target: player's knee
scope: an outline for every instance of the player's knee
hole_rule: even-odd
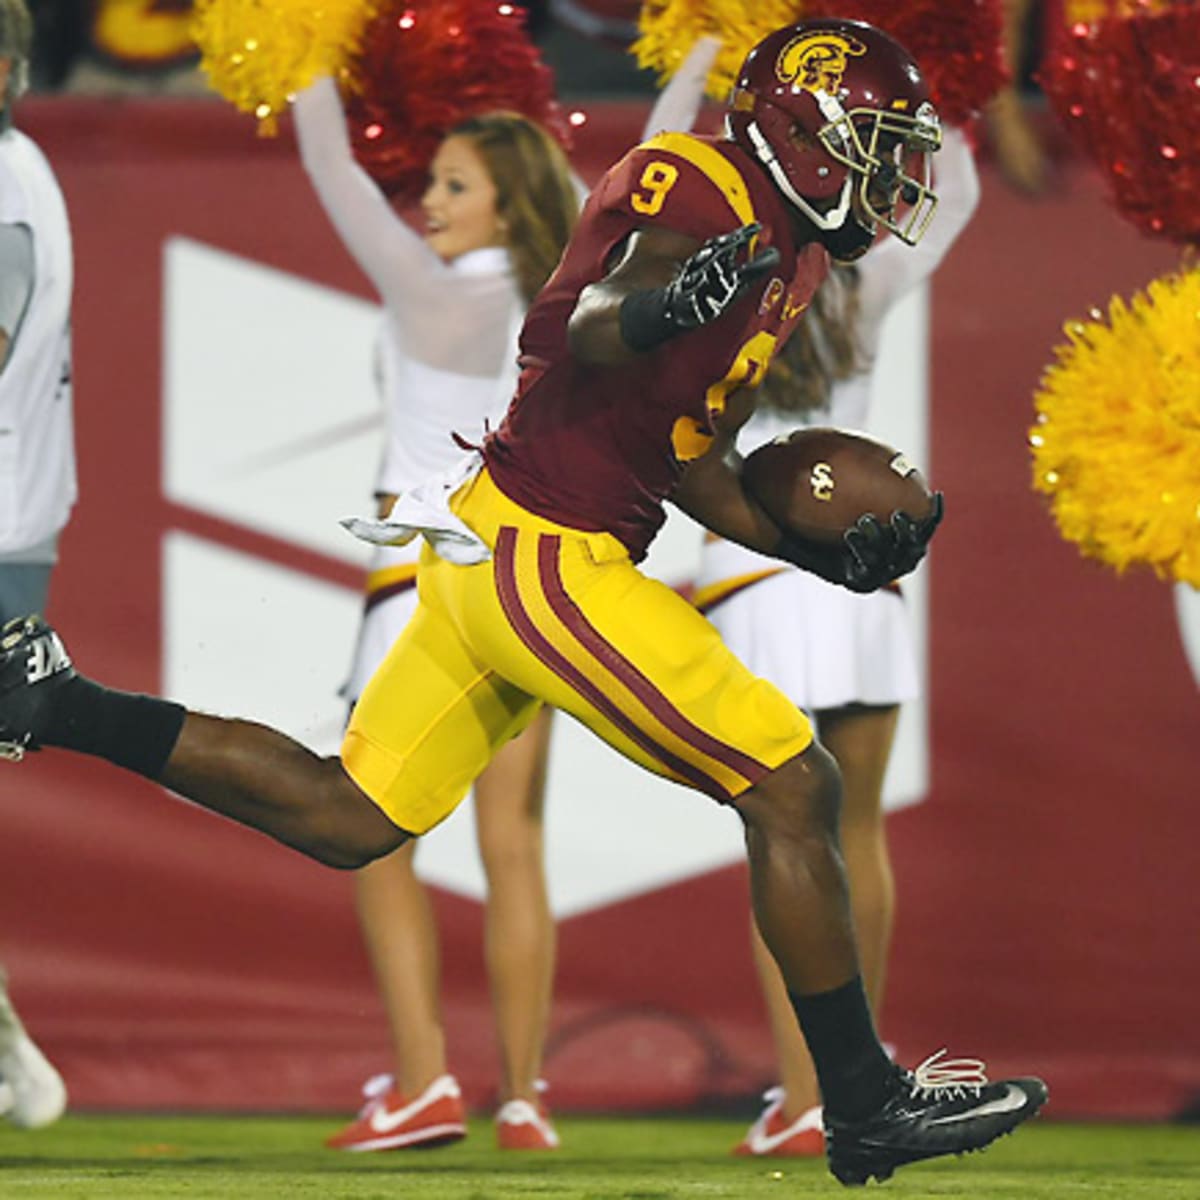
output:
[[[381,808],[352,781],[336,760],[330,760],[319,823],[310,850],[312,855],[325,865],[338,869],[353,870],[361,868],[393,851],[410,838],[410,834],[400,828],[385,815]]]
[[[837,836],[841,803],[841,777],[836,761],[815,739],[807,749],[777,768],[739,801],[738,807],[748,824],[759,828],[765,833],[794,838]]]

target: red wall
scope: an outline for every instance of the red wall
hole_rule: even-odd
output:
[[[1200,1094],[1197,807],[1197,690],[1182,653],[1169,589],[1151,578],[1118,579],[1063,544],[1030,488],[1025,437],[1032,389],[1066,318],[1144,283],[1173,261],[1169,248],[1142,241],[1111,212],[1085,169],[1065,166],[1052,196],[1035,202],[1016,197],[986,168],[982,211],[934,282],[932,473],[950,500],[931,575],[932,797],[892,820],[901,904],[884,1030],[908,1060],[940,1047],[990,1058],[993,1070],[1040,1071],[1050,1080],[1057,1114],[1167,1116]],[[0,953],[27,1021],[62,1067],[80,1108],[348,1109],[363,1078],[387,1064],[387,1039],[351,911],[348,880],[97,763],[49,755],[0,772]],[[369,297],[316,207],[287,141],[258,142],[243,119],[215,103],[29,101],[23,123],[55,160],[71,207],[77,245],[77,398],[82,500],[65,540],[51,608],[82,668],[120,686],[154,690],[159,675],[160,539],[178,518],[161,497],[159,475],[160,283],[162,238],[179,233]],[[555,1026],[547,1067],[558,1107],[686,1107],[748,1096],[771,1078],[770,1053],[746,947],[745,879],[732,868],[564,921]],[[442,893],[445,987],[454,1064],[475,1103],[487,1102],[495,1073],[476,904]],[[585,176],[621,151],[641,112],[593,109],[578,146]]]

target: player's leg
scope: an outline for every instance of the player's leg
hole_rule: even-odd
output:
[[[840,837],[850,886],[857,941],[868,998],[876,1017],[880,1013],[895,912],[895,885],[888,845],[883,800],[883,784],[899,718],[899,706],[848,705],[842,708],[817,712],[817,728],[822,742],[838,762],[843,779],[843,802]]]
[[[475,784],[475,812],[479,845],[488,887],[485,915],[485,948],[501,1057],[501,1106],[497,1114],[497,1138],[503,1148],[542,1149],[557,1147],[558,1139],[537,1091],[552,999],[556,934],[547,891],[544,864],[544,793],[551,721],[549,710],[543,710],[523,735],[504,746]]]
[[[898,718],[898,706],[849,705],[815,714],[822,742],[834,756],[842,772],[843,794],[840,837],[851,893],[851,901],[864,985],[873,1014],[879,1014],[894,911],[894,885],[886,838],[882,801],[883,781]],[[820,1123],[804,1120],[821,1101],[811,1058],[798,1027],[780,971],[755,925],[751,935],[752,954],[762,987],[779,1068],[781,1095],[772,1099],[779,1116],[772,1118],[779,1131],[773,1136],[756,1125],[743,1145],[749,1153],[779,1153],[786,1141],[794,1154],[821,1151]],[[780,1136],[794,1129],[796,1137]]]
[[[322,758],[277,731],[252,722],[197,714],[167,700],[108,689],[77,673],[56,634],[38,618],[11,620],[0,632],[0,743],[13,758],[29,747],[59,747],[93,755],[157,781],[205,807],[258,830],[330,866],[358,867],[399,846],[413,831],[397,824],[335,758]],[[429,696],[400,689],[409,728],[436,719]],[[487,759],[472,762],[469,770],[478,770]]]
[[[323,759],[281,733],[253,722],[202,715],[160,698],[111,690],[77,673],[58,636],[38,617],[12,619],[0,631],[0,754],[19,759],[27,748],[58,747],[99,757],[158,782],[201,805],[262,832],[330,866],[356,867],[398,846],[407,836],[348,777],[336,759]]]
[[[752,1153],[780,1153],[790,1145],[793,1124],[816,1103],[816,1087],[791,1002],[778,969],[779,946],[768,949],[773,908],[786,912],[795,903],[833,919],[834,928],[849,924],[849,909],[836,894],[844,888],[837,839],[838,818],[833,798],[822,806],[819,790],[809,787],[795,794],[784,776],[784,796],[772,796],[766,814],[788,819],[777,829],[760,825],[759,800],[752,790],[738,804],[747,818],[753,877],[763,885],[757,889],[756,924],[766,937],[756,931],[753,946],[780,1061],[783,1094],[772,1093],[768,1109],[752,1128],[740,1150]],[[801,573],[771,563],[726,542],[706,545],[704,574],[698,602],[711,609],[713,621],[743,661],[794,699],[811,699],[814,681],[814,660],[825,652],[819,641],[842,639],[842,630],[836,621],[821,624],[818,644],[813,644],[811,624],[796,615],[810,616],[820,597],[809,594],[825,585]],[[776,878],[770,854],[762,844],[763,836],[779,840],[787,858],[809,869],[809,879]],[[849,982],[857,969],[826,983],[829,987]],[[805,899],[795,888],[806,884],[816,894]],[[804,1141],[819,1150],[820,1130]],[[796,779],[801,785],[813,782],[812,775]],[[784,933],[784,940],[794,944],[796,935]],[[883,1055],[873,1054],[872,1061],[879,1066]],[[796,993],[796,982],[789,977],[790,991]],[[788,850],[788,839],[796,840],[796,848]],[[772,898],[778,889],[781,898],[777,905]],[[860,1025],[863,1015],[854,1005]]]
[[[170,789],[214,811],[264,833],[325,864],[341,868],[358,868],[401,845],[412,834],[396,825],[347,774],[338,759],[317,756],[301,744],[275,730],[253,722],[181,712],[176,739],[168,746],[171,711],[163,702],[98,690],[76,707],[85,721],[104,706],[129,705],[129,718],[138,710],[166,755],[160,770],[144,772]],[[107,743],[85,736],[81,745],[60,734],[51,744],[98,754],[122,765],[118,740]]]
[[[671,590],[636,571],[620,544],[606,535],[580,535],[531,518],[492,491],[482,476],[459,515],[495,546],[489,575],[456,573],[439,566],[429,582],[446,581],[447,603],[465,614],[468,637],[486,647],[487,658],[511,681],[581,719],[633,760],[729,803],[736,802],[745,822],[758,921],[794,995],[820,994],[850,987],[845,1006],[835,1003],[837,1022],[848,1031],[830,1055],[852,1094],[859,1076],[887,1076],[891,1065],[876,1040],[860,985],[847,890],[837,840],[839,780],[832,758],[813,742],[810,723],[775,687],[750,675],[725,647],[710,624]],[[468,586],[469,595],[451,595],[459,583]]]
[[[903,1163],[984,1146],[1037,1112],[1047,1093],[1037,1079],[987,1083],[979,1064],[925,1063],[913,1073],[895,1068],[878,1042],[859,972],[846,880],[837,839],[840,782],[835,762],[811,737],[810,725],[778,689],[751,675],[723,645],[712,626],[669,589],[637,572],[613,538],[567,530],[523,512],[498,494],[484,474],[455,503],[455,512],[494,548],[488,571],[440,569],[429,582],[443,591],[445,604],[459,614],[465,636],[503,676],[530,694],[574,714],[629,758],[737,807],[746,827],[756,918],[782,973],[822,1084],[831,1171],[847,1184],[888,1176]]]
[[[770,1103],[776,1114],[772,1124],[781,1133],[821,1103],[811,1059],[796,1020],[779,967],[763,939],[756,922],[752,919],[750,937],[752,957],[763,995],[778,1071],[779,1087],[771,1093]],[[756,1122],[743,1145],[745,1153],[763,1154],[780,1152],[774,1140],[755,1136],[760,1122]],[[812,1142],[822,1142],[819,1121],[811,1125],[817,1136]],[[824,1145],[811,1146],[814,1153],[819,1153]]]
[[[819,1075],[828,1107],[854,1118],[878,1106],[891,1081],[890,1064],[875,1034],[861,980],[847,883],[838,840],[840,782],[835,760],[815,741],[802,754],[788,761],[737,799],[737,808],[744,821],[751,876],[751,895],[757,926],[780,969]]]

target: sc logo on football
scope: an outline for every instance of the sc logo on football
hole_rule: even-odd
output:
[[[815,499],[822,502],[828,502],[832,500],[835,484],[831,467],[828,462],[820,461],[813,465],[810,475],[810,488]]]

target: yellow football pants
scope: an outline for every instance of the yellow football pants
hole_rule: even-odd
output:
[[[492,561],[468,567],[451,565],[426,548],[420,563],[418,611],[376,672],[355,708],[342,749],[342,762],[353,779],[403,830],[422,834],[449,816],[498,748],[525,727],[544,701],[581,720],[625,756],[650,770],[728,803],[809,745],[813,733],[805,716],[775,687],[751,674],[724,645],[714,628],[682,596],[636,569],[622,544],[610,534],[580,532],[533,515],[504,497],[485,470],[456,493],[451,507],[492,549]]]

